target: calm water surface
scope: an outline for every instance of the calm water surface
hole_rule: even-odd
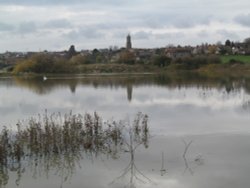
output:
[[[136,149],[134,154],[135,158],[131,161],[131,154],[127,152],[121,153],[114,158],[103,154],[93,156],[85,154],[81,159],[69,167],[67,164],[53,165],[53,161],[48,165],[28,164],[20,169],[10,167],[7,173],[0,170],[0,187],[22,187],[26,188],[59,187],[86,187],[90,188],[107,187],[138,187],[201,188],[219,187],[232,188],[238,187],[245,188],[250,186],[250,159],[250,79],[244,78],[233,79],[235,78],[211,79],[195,75],[170,76],[164,75],[117,75],[93,76],[81,76],[63,77],[51,76],[45,81],[40,78],[0,78],[0,125],[14,128],[16,123],[36,116],[45,112],[52,113],[56,112],[65,113],[71,112],[78,113],[92,112],[97,111],[104,120],[115,119],[128,119],[132,121],[137,112],[148,113],[151,136],[148,149],[141,146]]]

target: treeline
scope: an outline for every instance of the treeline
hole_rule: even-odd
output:
[[[179,69],[191,70],[200,68],[202,66],[209,64],[221,64],[221,57],[214,55],[203,55],[189,56],[177,58],[172,59],[164,55],[158,54],[152,55],[152,57],[143,59],[139,59],[133,52],[129,51],[123,51],[118,54],[113,58],[107,56],[97,51],[91,54],[85,55],[80,54],[76,54],[71,57],[62,57],[47,53],[37,53],[26,59],[19,61],[15,66],[13,70],[13,74],[24,73],[79,73],[84,72],[86,65],[102,65],[103,68],[107,65],[117,65],[116,67],[120,65],[124,70],[125,65],[132,65],[152,67],[152,70],[159,69],[164,69],[170,66]],[[121,72],[125,72],[122,69]],[[111,70],[110,72],[115,72]]]

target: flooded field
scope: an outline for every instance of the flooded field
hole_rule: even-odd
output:
[[[99,76],[95,75],[83,76],[48,76],[46,81],[42,77],[30,78],[19,77],[15,78],[0,78],[0,107],[1,149],[0,187],[23,187],[27,188],[38,187],[88,187],[92,188],[103,187],[163,187],[176,188],[223,187],[227,188],[248,187],[250,181],[248,177],[250,170],[250,164],[248,159],[250,155],[250,78],[208,78],[197,75],[177,75],[173,76],[144,74],[145,75],[107,75]],[[148,127],[145,133],[145,122]]]

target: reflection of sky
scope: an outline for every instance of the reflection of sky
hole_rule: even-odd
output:
[[[137,86],[132,88],[132,101],[128,101],[126,87],[101,87],[95,88],[90,85],[80,85],[73,94],[68,87],[60,87],[48,93],[41,95],[24,88],[4,86],[0,84],[0,115],[1,125],[15,125],[16,122],[44,112],[46,108],[50,113],[57,112],[63,113],[67,112],[80,113],[97,111],[104,119],[133,117],[139,111],[148,114],[151,134],[157,136],[152,138],[147,150],[140,146],[136,151],[135,159],[137,168],[154,182],[144,184],[136,181],[137,188],[153,187],[166,188],[199,188],[224,187],[228,188],[243,187],[249,187],[250,161],[249,163],[250,149],[249,123],[250,117],[248,103],[249,95],[242,89],[228,93],[222,89],[209,89],[190,87],[173,88],[152,86]],[[106,156],[98,157],[93,160],[86,157],[80,162],[81,168],[77,168],[72,178],[69,182],[64,183],[63,187],[86,187],[93,188],[106,187],[117,188],[124,187],[129,181],[129,175],[112,185],[108,184],[113,181],[129,163],[129,154],[124,152],[118,160],[113,160]],[[36,180],[29,169],[24,173],[19,188],[28,188],[59,187],[62,180],[52,169],[47,179],[40,168]],[[185,166],[183,158],[184,146],[182,139],[187,141],[194,140],[187,153],[186,160],[195,174],[191,175],[187,170],[184,174]],[[164,151],[166,175],[160,176],[161,156]],[[15,180],[17,176],[11,173],[8,187],[16,187]],[[196,163],[195,159],[199,154],[205,162],[201,165]]]
[[[13,87],[0,87],[0,112],[2,125],[14,125],[19,120],[26,119],[39,113],[44,113],[46,108],[50,113],[59,112],[65,113],[72,110],[75,113],[93,112],[97,111],[100,115],[106,119],[115,118],[115,119],[131,117],[139,111],[148,114],[150,118],[150,124],[153,128],[153,132],[157,134],[203,134],[221,132],[250,132],[248,124],[250,118],[247,108],[243,108],[243,105],[246,104],[248,95],[242,89],[229,93],[222,89],[207,89],[192,87],[174,88],[150,86],[138,86],[133,88],[132,99],[129,103],[127,99],[127,92],[126,88],[118,87],[113,88],[107,87],[101,87],[95,88],[89,85],[82,85],[77,88],[76,93],[71,93],[68,87],[61,87],[51,92],[44,95],[39,95],[31,91],[23,88]]]
[[[151,179],[151,183],[137,174],[146,183],[143,183],[136,179],[133,180],[137,188],[153,187],[166,188],[206,188],[217,187],[234,188],[238,187],[247,188],[250,182],[249,178],[250,168],[249,156],[250,154],[249,146],[250,142],[250,135],[236,135],[219,134],[215,135],[209,135],[182,137],[157,137],[151,139],[149,148],[145,149],[141,146],[135,151],[135,163],[138,169],[144,175]],[[80,163],[80,167],[76,168],[72,178],[65,182],[62,187],[86,187],[95,188],[102,187],[121,188],[129,183],[130,173],[128,173],[121,179],[115,179],[124,171],[122,171],[129,163],[129,153],[124,153],[117,160],[113,160],[104,155],[98,156],[93,156],[93,160],[84,156]],[[20,188],[30,188],[34,187],[38,188],[49,187],[58,187],[64,178],[57,177],[60,172],[59,170],[57,175],[51,166],[48,179],[40,168],[37,173],[34,180],[34,169],[31,173],[29,167],[23,175],[21,181]],[[185,171],[185,166],[183,158],[184,146],[181,139],[190,140],[194,141],[188,150],[186,157],[189,166],[194,173],[190,175],[189,171]],[[164,163],[167,173],[161,177],[160,171],[162,162],[161,157],[162,151],[164,154]],[[10,175],[9,187],[16,187],[13,180],[16,176]],[[195,161],[197,154],[201,156],[203,163],[199,163]],[[64,174],[67,174],[67,170],[64,168]],[[113,180],[114,184],[110,185]]]

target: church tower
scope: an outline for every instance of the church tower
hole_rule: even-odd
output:
[[[129,34],[127,35],[126,46],[127,50],[131,49],[132,48],[131,37]]]

